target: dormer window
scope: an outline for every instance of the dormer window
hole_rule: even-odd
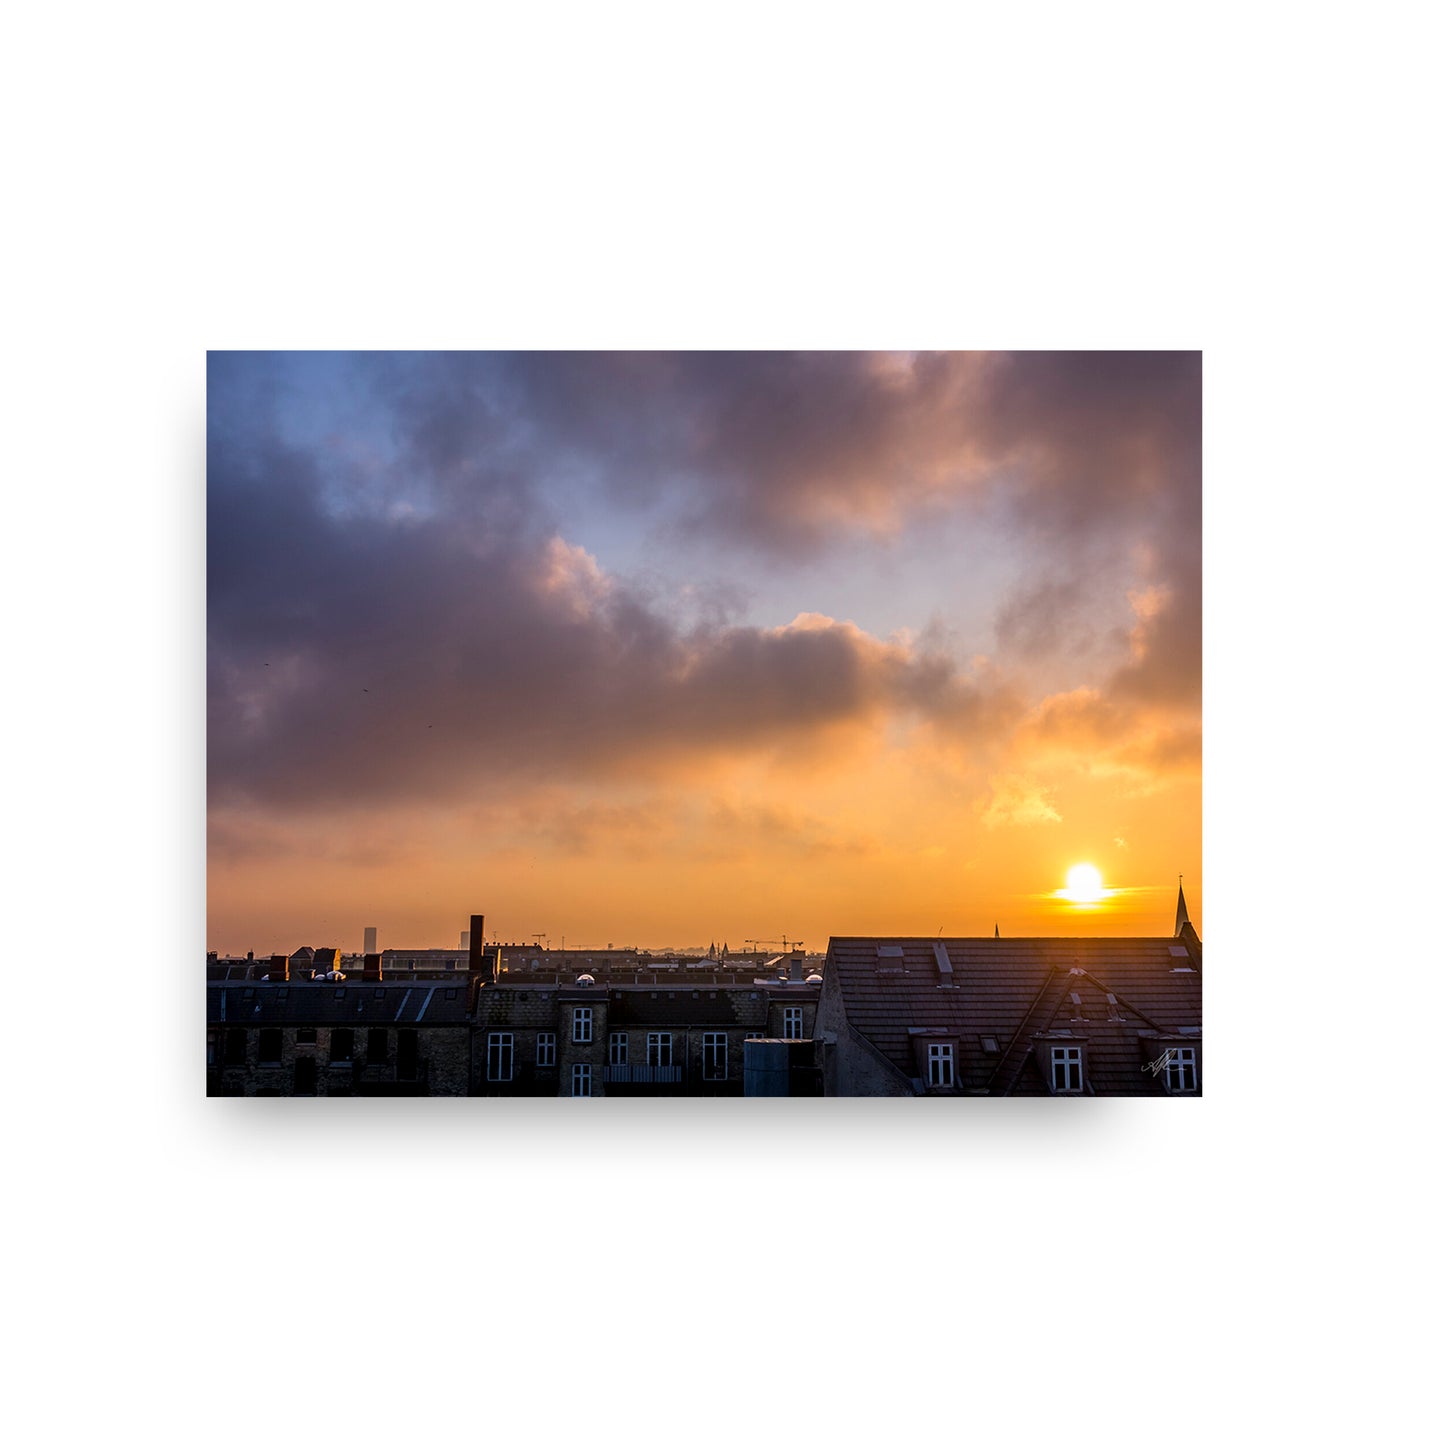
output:
[[[929,1043],[927,1049],[928,1087],[933,1088],[952,1088],[954,1084],[954,1052],[952,1043]]]
[[[1198,1091],[1197,1051],[1192,1047],[1171,1047],[1164,1072],[1165,1086],[1168,1093],[1190,1093]]]
[[[1052,1092],[1058,1094],[1081,1093],[1083,1089],[1083,1058],[1082,1047],[1077,1045],[1053,1044],[1050,1048],[1050,1059],[1051,1071],[1050,1080]]]

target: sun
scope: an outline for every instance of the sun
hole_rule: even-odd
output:
[[[1086,863],[1080,863],[1070,868],[1067,875],[1066,886],[1061,895],[1075,903],[1094,903],[1103,900],[1106,892],[1100,872],[1094,865]]]

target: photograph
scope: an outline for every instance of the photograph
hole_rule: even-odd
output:
[[[778,1097],[1202,1096],[1201,352],[210,352],[206,362],[206,1092],[207,1096]]]

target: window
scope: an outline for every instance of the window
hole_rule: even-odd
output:
[[[579,1006],[573,1009],[572,1024],[572,1043],[587,1044],[592,1043],[593,1035],[593,1011],[591,1007]]]
[[[1168,1052],[1168,1060],[1165,1071],[1165,1088],[1171,1093],[1197,1092],[1196,1050],[1192,1047],[1173,1047]]]
[[[672,1035],[668,1033],[648,1033],[647,1038],[647,1063],[649,1067],[670,1067],[672,1063]]]
[[[416,1080],[418,1072],[418,1037],[417,1030],[413,1028],[398,1029],[397,1067],[398,1079],[408,1081]]]
[[[388,1057],[388,1043],[387,1030],[380,1028],[371,1028],[368,1033],[367,1054],[367,1064],[385,1064]]]
[[[279,1064],[281,1060],[282,1042],[282,1031],[278,1028],[264,1028],[259,1031],[259,1048],[258,1061],[262,1064]]]
[[[301,1027],[296,1030],[296,1036],[295,1040],[298,1045],[315,1045],[317,1041],[317,1030],[313,1027]]]
[[[609,1065],[616,1067],[626,1066],[628,1062],[628,1036],[626,1032],[614,1031],[609,1035]]]
[[[928,1087],[951,1088],[954,1083],[954,1066],[953,1047],[951,1043],[929,1043],[928,1048]]]
[[[586,1097],[591,1095],[591,1080],[592,1070],[590,1064],[582,1063],[577,1063],[572,1066],[571,1081],[571,1097]]]
[[[488,1081],[499,1082],[510,1081],[513,1076],[513,1037],[511,1033],[495,1032],[488,1034],[486,1077]]]
[[[536,1039],[536,1066],[540,1068],[551,1068],[556,1066],[556,1035],[552,1032],[539,1032]]]
[[[1054,1093],[1071,1093],[1082,1092],[1083,1085],[1082,1070],[1082,1048],[1077,1046],[1054,1045],[1051,1050],[1052,1079],[1051,1084]]]
[[[330,1046],[329,1059],[332,1064],[342,1064],[351,1062],[354,1050],[354,1037],[353,1030],[346,1028],[333,1028],[330,1033]]]
[[[296,1057],[294,1066],[293,1095],[315,1095],[317,1091],[316,1084],[317,1071],[315,1056],[310,1054]]]
[[[801,1006],[788,1006],[783,1009],[783,1019],[784,1025],[783,1036],[785,1040],[803,1039],[803,1011]]]
[[[727,1035],[722,1032],[704,1032],[702,1042],[702,1057],[703,1079],[708,1080],[725,1080],[727,1076]]]
[[[227,1065],[245,1065],[247,1056],[247,1041],[246,1032],[242,1029],[231,1028],[225,1032],[223,1063]]]

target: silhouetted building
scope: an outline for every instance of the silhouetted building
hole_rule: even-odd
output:
[[[1188,919],[1182,889],[1173,938],[983,938],[859,937],[831,939],[815,1030],[823,1049],[824,1090],[831,1095],[938,1094],[1011,1095],[1072,1094],[1125,1095],[1198,1095],[1202,1089],[1202,943]]]
[[[470,985],[465,977],[451,983],[423,984],[360,979],[353,975],[343,982],[318,981],[233,983],[217,982],[207,984],[207,1093],[213,1095],[465,1095],[469,1089],[472,1029],[469,1008]]]

